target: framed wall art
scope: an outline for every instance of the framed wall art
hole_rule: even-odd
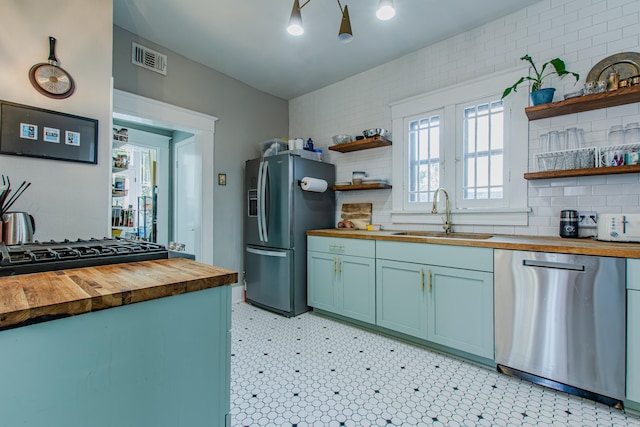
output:
[[[97,164],[98,120],[4,101],[0,101],[0,154],[5,154],[68,161]]]

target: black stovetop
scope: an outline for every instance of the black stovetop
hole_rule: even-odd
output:
[[[86,267],[118,263],[169,258],[169,252],[163,245],[139,240],[125,239],[117,237],[115,238],[66,240],[62,241],[36,242],[27,244],[7,245],[0,242],[0,276],[31,273],[72,268]]]

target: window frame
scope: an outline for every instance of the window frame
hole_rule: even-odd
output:
[[[439,148],[439,157],[438,161],[439,167],[439,183],[442,179],[442,175],[441,168],[443,163],[442,158],[443,153],[442,146],[443,137],[442,130],[444,128],[443,117],[444,110],[437,109],[426,113],[404,118],[404,127],[406,130],[406,136],[407,146],[409,143],[409,123],[426,119],[430,119],[435,116],[438,116],[439,120],[439,138],[438,142]],[[407,196],[403,201],[403,210],[413,211],[421,209],[424,204],[429,202],[409,202],[409,197],[411,166],[408,151],[405,160],[406,162],[406,169],[403,178],[403,185],[407,190],[406,192]],[[432,200],[432,197],[428,197],[428,200]]]
[[[466,158],[464,150],[464,132],[465,128],[461,125],[464,121],[464,111],[469,107],[476,107],[480,105],[487,104],[500,100],[500,95],[494,95],[464,102],[456,105],[456,119],[460,121],[456,125],[456,159],[458,159],[456,167],[456,186],[460,191],[456,191],[456,205],[460,208],[503,208],[507,206],[507,196],[505,192],[507,185],[507,176],[505,175],[508,169],[505,159],[506,140],[503,134],[503,146],[501,150],[503,158],[503,181],[502,185],[503,193],[502,197],[498,199],[465,199],[463,189],[465,179],[464,175],[465,171],[465,162]],[[503,122],[506,124],[506,112],[503,99]],[[506,134],[506,126],[502,129]],[[476,152],[475,158],[480,157]],[[486,154],[491,155],[490,150]]]
[[[527,205],[527,182],[524,178],[528,163],[528,146],[529,124],[524,109],[528,104],[528,91],[524,88],[504,98],[504,197],[501,202],[492,206],[477,206],[462,203],[462,159],[461,120],[456,120],[457,106],[491,97],[499,99],[508,82],[516,80],[529,70],[519,68],[493,74],[391,103],[393,144],[392,149],[393,178],[391,222],[399,224],[441,224],[441,214],[432,215],[430,202],[416,202],[407,207],[408,195],[408,133],[407,120],[421,115],[425,117],[435,111],[442,110],[440,135],[442,139],[440,158],[440,184],[450,195],[454,225],[527,225],[529,209]],[[452,145],[446,141],[456,141]]]

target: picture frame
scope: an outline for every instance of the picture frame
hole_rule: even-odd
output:
[[[98,120],[65,113],[0,100],[0,155],[2,154],[85,163],[97,164],[98,140]]]
[[[226,184],[226,174],[222,173],[219,173],[218,176],[218,185],[223,186],[227,185]]]

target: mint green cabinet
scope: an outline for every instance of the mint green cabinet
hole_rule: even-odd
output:
[[[376,273],[376,310],[377,316],[376,321],[377,325],[415,337],[423,339],[427,338],[427,307],[425,287],[425,266],[418,264],[388,260],[377,260]]]
[[[0,426],[54,426],[77,427],[149,426],[160,427],[193,426],[230,426],[231,294],[229,285],[122,306],[0,331],[0,377],[3,385],[0,389]]]
[[[636,290],[627,290],[627,376],[626,389],[627,399],[640,404],[640,291]]]
[[[375,319],[375,242],[352,239],[338,239],[313,236],[309,236],[308,241],[307,266],[308,278],[308,305],[315,308],[357,320],[373,324]]]
[[[427,286],[429,294],[427,339],[433,342],[490,359],[494,359],[493,310],[493,274],[488,272],[449,268],[449,267],[430,266],[428,272],[430,285]]]
[[[640,259],[627,259],[627,358],[626,397],[628,401],[632,401],[636,403],[637,410],[640,410]]]
[[[490,359],[494,358],[493,309],[493,249],[439,245],[379,241],[376,248],[377,258],[376,290],[377,294],[377,324],[388,329]]]
[[[307,292],[309,306],[331,312],[336,312],[336,293],[335,291],[337,279],[336,272],[336,264],[337,260],[335,255],[318,252],[309,252],[307,256],[308,291]]]

